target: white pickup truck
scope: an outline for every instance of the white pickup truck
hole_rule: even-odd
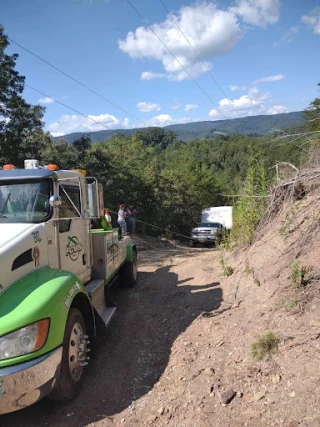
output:
[[[219,207],[212,207],[202,210],[201,222],[199,226],[192,229],[191,233],[190,246],[194,246],[199,243],[206,244],[215,244],[218,235],[225,230],[230,230],[232,227],[232,214],[233,206],[221,206]]]

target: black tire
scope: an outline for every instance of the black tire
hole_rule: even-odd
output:
[[[189,241],[189,246],[191,247],[195,247],[195,242],[192,240]]]
[[[72,374],[71,371],[71,364],[79,364],[78,359],[72,361],[72,358],[81,356],[82,358],[86,357],[87,340],[86,333],[86,329],[84,319],[79,309],[71,308],[69,314],[66,325],[63,343],[63,352],[59,377],[54,387],[54,388],[48,396],[49,400],[61,401],[70,400],[76,397],[80,392],[84,382],[86,374],[86,368],[85,366],[74,369]],[[85,349],[82,353],[78,355],[78,349]],[[83,335],[77,342],[76,337]],[[76,357],[72,354],[70,353],[76,353]]]
[[[137,261],[137,254],[136,250],[133,250],[133,260],[131,261],[126,261],[124,264],[121,269],[120,277],[120,281],[121,287],[134,287],[137,283],[138,274]]]

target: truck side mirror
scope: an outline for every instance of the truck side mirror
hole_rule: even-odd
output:
[[[62,203],[62,200],[60,196],[56,195],[52,195],[49,200],[49,203],[51,207],[56,208],[60,207]]]

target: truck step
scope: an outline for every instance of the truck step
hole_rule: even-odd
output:
[[[107,307],[106,310],[101,317],[106,327],[108,325],[115,314],[116,310],[116,307]]]
[[[87,290],[91,297],[97,292],[99,292],[99,290],[102,286],[104,289],[104,280],[102,279],[96,279],[89,281],[85,286]]]
[[[94,307],[96,312],[99,316],[105,325],[107,327],[115,313],[116,309],[110,297],[106,295],[105,290],[104,280],[100,279],[91,280],[91,281],[85,286],[91,298],[93,307]]]

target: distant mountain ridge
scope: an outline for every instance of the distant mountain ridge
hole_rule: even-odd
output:
[[[277,130],[283,130],[302,125],[305,121],[304,112],[299,110],[298,112],[285,113],[272,115],[265,115],[251,116],[226,120],[211,121],[191,122],[183,124],[177,124],[166,126],[162,129],[175,131],[178,139],[187,142],[197,139],[206,138],[215,138],[218,133],[232,134],[235,133],[264,135]],[[121,133],[127,135],[131,135],[137,131],[146,128],[137,128],[133,129],[119,129],[114,131],[108,130],[104,130],[93,132],[80,132],[72,133],[59,137],[52,137],[56,141],[63,138],[66,142],[71,143],[78,138],[84,135],[89,135],[92,143],[107,141],[111,136],[117,133]]]

